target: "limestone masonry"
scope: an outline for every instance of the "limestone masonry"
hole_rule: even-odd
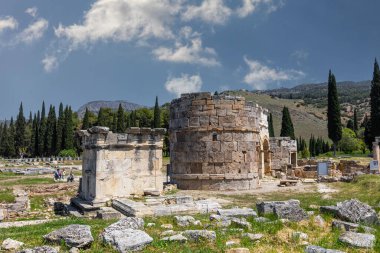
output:
[[[270,170],[269,136],[267,119],[268,111],[258,105],[246,102],[245,98],[220,95],[212,96],[210,92],[200,93],[182,94],[181,98],[172,101],[170,107],[170,127],[169,125],[171,176],[172,180],[177,183],[180,189],[191,189],[214,190],[223,189],[240,190],[256,188],[259,184],[259,179],[264,175],[265,169]]]
[[[93,204],[99,203],[103,203],[111,199],[118,198],[128,197],[132,194],[137,194],[142,195],[145,189],[157,189],[162,191],[164,175],[162,175],[162,157],[163,137],[166,129],[134,128],[128,128],[125,133],[113,133],[106,127],[93,127],[86,131],[81,131],[83,150],[83,161],[82,178],[80,188],[80,198]]]
[[[373,142],[373,150],[374,158],[373,156],[374,160],[375,160],[379,161],[380,159],[380,137],[376,137],[375,140],[375,142]]]
[[[279,170],[283,169],[282,166],[287,165],[292,165],[292,167],[297,167],[297,142],[289,137],[271,137],[270,140],[270,149],[272,154],[271,158],[272,170]]]

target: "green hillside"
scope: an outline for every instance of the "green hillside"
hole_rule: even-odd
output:
[[[287,99],[282,99],[264,94],[256,93],[245,91],[228,91],[223,93],[226,94],[245,97],[247,101],[252,101],[269,110],[273,115],[274,127],[276,136],[279,136],[281,126],[282,108],[286,105],[289,109],[295,129],[295,133],[296,137],[301,136],[308,139],[312,133],[315,137],[322,137],[326,140],[328,138],[327,133],[327,128],[326,113],[325,109],[315,107],[311,105],[305,105],[303,100]]]

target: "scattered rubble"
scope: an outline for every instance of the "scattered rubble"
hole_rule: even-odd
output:
[[[89,225],[84,225],[72,224],[60,229],[54,231],[42,237],[46,240],[50,242],[59,243],[63,240],[67,246],[71,247],[84,248],[89,247],[94,240],[94,239],[91,233],[91,229]]]
[[[362,248],[372,248],[376,239],[375,236],[371,234],[357,233],[349,231],[340,235],[339,240],[340,241],[348,244],[351,246]]]

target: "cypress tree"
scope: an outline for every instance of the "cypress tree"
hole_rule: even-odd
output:
[[[28,123],[27,121],[28,125],[32,125],[33,118],[32,115],[32,111],[30,111],[29,118]]]
[[[371,105],[370,132],[370,136],[371,140],[374,140],[374,138],[380,136],[380,73],[379,66],[376,59],[375,59],[373,75],[373,78],[371,84],[371,89],[370,96],[371,100],[370,105]]]
[[[119,107],[117,113],[117,121],[116,132],[120,133],[124,133],[125,131],[125,121],[124,110],[121,104],[119,104]]]
[[[23,112],[23,106],[21,102],[19,109],[19,111],[15,124],[15,147],[16,153],[21,154],[19,155],[23,156],[26,143],[25,137],[26,131],[26,121]]]
[[[339,103],[335,77],[331,72],[331,70],[329,71],[328,84],[328,109],[327,113],[328,119],[328,134],[329,138],[333,141],[334,147],[334,157],[336,154],[336,149],[337,143],[341,140],[342,136],[342,130],[340,110],[340,105]]]
[[[102,107],[101,107],[98,113],[97,125],[100,126],[107,126],[107,117],[105,111],[106,110]]]
[[[355,107],[354,112],[354,116],[353,123],[354,129],[352,129],[356,132],[357,132],[359,128],[358,125],[357,110]]]
[[[7,157],[8,157],[9,145],[8,140],[9,142],[9,136],[8,127],[6,121],[6,119],[2,131],[1,148],[1,152],[2,156]]]
[[[280,137],[289,137],[294,140],[295,138],[294,127],[291,118],[288,108],[284,106],[283,110],[282,111],[282,124]]]
[[[64,104],[60,103],[59,108],[57,125],[56,130],[56,151],[57,155],[64,147],[63,146],[63,132],[65,121],[65,116],[64,112],[63,105]]]
[[[36,144],[36,136],[38,132],[37,123],[37,118],[36,114],[34,114],[33,121],[32,120],[31,137],[29,151],[32,156],[36,156],[36,152],[35,148]]]
[[[352,130],[354,130],[354,124],[353,120],[349,119],[347,123],[346,127]]]
[[[73,149],[74,147],[74,129],[72,116],[72,112],[71,107],[67,106],[66,107],[64,112],[65,118],[65,119],[63,131],[63,145],[64,149]]]
[[[117,130],[118,124],[118,119],[117,112],[113,113],[112,123],[111,127],[111,131],[117,133],[115,132],[119,132]]]
[[[46,155],[51,156],[55,154],[56,150],[57,131],[56,130],[56,118],[55,107],[51,105],[50,106],[47,121],[46,127],[45,138],[45,149],[44,151]]]
[[[40,128],[40,111],[38,111],[37,114],[36,124],[35,133],[35,142],[34,140],[35,145],[34,147],[35,153],[34,151],[35,155],[35,156],[39,156],[40,155],[39,152],[39,147],[40,131],[39,126]]]
[[[82,124],[82,128],[80,129],[85,130],[86,130],[90,128],[90,121],[89,116],[90,118],[90,113],[87,107],[86,108],[86,109],[83,120]]]
[[[39,123],[39,132],[38,137],[39,135],[38,142],[38,153],[40,156],[44,156],[45,155],[44,150],[45,152],[45,138],[46,126],[45,109],[45,103],[43,102],[42,106],[40,122]]]
[[[9,144],[8,149],[8,157],[16,157],[17,153],[15,152],[17,152],[15,148],[15,128],[13,118],[12,116],[9,127],[8,144]]]
[[[272,113],[270,113],[268,119],[268,125],[269,137],[275,137],[273,124],[273,120]]]
[[[158,97],[156,96],[154,111],[153,128],[160,128],[161,126],[161,115],[160,108],[158,102]]]

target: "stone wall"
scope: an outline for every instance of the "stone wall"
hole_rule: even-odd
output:
[[[263,175],[264,164],[262,152],[264,139],[268,140],[267,110],[251,103],[247,103],[243,97],[234,97],[221,95],[213,96],[209,92],[203,93],[182,94],[181,98],[173,100],[170,107],[170,123],[169,130],[171,162],[171,179],[177,183],[180,189],[190,189],[213,190],[224,189],[239,190],[256,188],[259,184],[259,177]]]
[[[375,142],[373,142],[373,159],[379,161],[380,159],[380,137],[376,137],[375,140]]]
[[[270,149],[272,156],[271,155],[271,160],[272,170],[279,170],[283,169],[283,166],[292,165],[292,167],[297,167],[297,144],[295,140],[291,140],[290,137],[271,137],[270,140]]]
[[[127,129],[125,133],[112,133],[107,127],[94,127],[86,131],[81,131],[83,151],[83,161],[82,178],[80,188],[80,198],[93,204],[98,203],[103,203],[111,199],[127,197],[133,194],[143,194],[144,189],[153,188],[161,191],[163,187],[162,162],[162,158],[163,136],[166,129],[133,128]]]

